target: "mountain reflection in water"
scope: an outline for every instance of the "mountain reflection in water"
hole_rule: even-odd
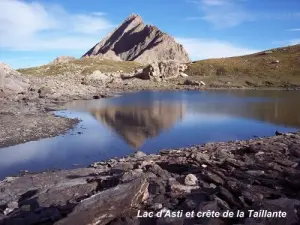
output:
[[[136,149],[142,146],[146,139],[152,138],[159,135],[162,131],[170,128],[177,122],[181,121],[183,118],[185,110],[183,104],[165,104],[161,102],[154,102],[150,105],[146,106],[127,106],[121,107],[113,106],[109,106],[105,108],[99,108],[89,109],[89,112],[97,119],[120,135],[130,146]]]

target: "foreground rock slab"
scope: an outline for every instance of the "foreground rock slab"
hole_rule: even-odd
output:
[[[132,181],[107,190],[96,194],[82,201],[76,206],[71,214],[66,218],[55,224],[58,225],[85,224],[106,224],[111,221],[115,218],[133,209],[133,207],[137,207],[144,197],[146,197],[148,192],[148,183],[144,177],[139,177]]]

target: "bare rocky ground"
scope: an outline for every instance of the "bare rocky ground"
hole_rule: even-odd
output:
[[[55,224],[59,225],[88,224],[130,225],[145,224],[172,224],[176,225],[205,224],[247,224],[255,225],[274,224],[287,225],[300,224],[300,173],[299,169],[300,143],[300,133],[281,134],[277,133],[277,136],[246,141],[236,141],[216,143],[208,143],[204,145],[171,150],[163,150],[158,154],[146,155],[140,152],[132,156],[95,163],[88,168],[29,174],[18,177],[8,177],[0,183],[0,225],[25,224]],[[235,213],[239,210],[245,212],[245,217],[221,218],[196,217],[192,218],[184,217],[186,211],[209,212],[223,212],[229,210]],[[280,211],[288,213],[285,218],[257,218],[249,217],[249,210],[259,210]],[[162,210],[165,214],[169,210],[176,212],[182,210],[182,216],[170,218],[169,217],[137,218],[144,212],[158,212]]]
[[[33,113],[16,115],[11,113],[0,112],[0,122],[1,126],[0,131],[0,148],[27,142],[31,140],[37,140],[42,138],[53,137],[65,132],[72,128],[79,120],[59,117],[49,114]]]
[[[53,107],[57,105],[53,103],[45,101],[46,102],[40,102],[39,99],[35,100],[28,101],[24,100],[18,101],[4,99],[0,100],[0,148],[5,147],[43,138],[53,137],[66,132],[80,121],[77,119],[72,119],[64,118],[56,116],[51,112],[49,112],[47,107]]]

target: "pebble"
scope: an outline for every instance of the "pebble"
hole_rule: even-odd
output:
[[[163,205],[160,203],[154,203],[151,207],[151,209],[155,211],[159,210],[163,208]]]
[[[197,177],[196,176],[192,174],[188,174],[185,178],[185,185],[187,185],[192,186],[197,185],[198,181]]]

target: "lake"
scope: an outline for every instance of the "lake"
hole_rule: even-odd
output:
[[[185,147],[210,142],[248,139],[256,137],[271,136],[277,131],[284,132],[297,131],[300,127],[300,92],[294,91],[223,90],[225,91],[179,91],[171,92],[167,91],[157,92],[148,91],[125,94],[117,97],[97,100],[83,100],[71,102],[65,106],[68,110],[54,112],[57,115],[72,118],[78,118],[82,120],[76,127],[65,134],[53,138],[49,138],[0,149],[0,180],[6,176],[16,175],[20,170],[27,170],[32,173],[49,169],[62,169],[86,166],[94,162],[128,155],[140,150],[146,153],[156,153],[161,149]]]

